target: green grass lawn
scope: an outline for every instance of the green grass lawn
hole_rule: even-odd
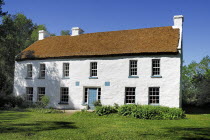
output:
[[[186,119],[180,120],[144,120],[132,118],[125,117],[116,115],[102,116],[98,116],[93,113],[83,112],[76,113],[72,115],[60,113],[61,114],[45,114],[34,112],[0,111],[0,140],[37,139],[45,139],[49,140],[60,139],[75,139],[79,140],[84,139],[121,139],[119,140],[128,139],[162,139],[202,139],[210,139],[210,114],[188,115]]]

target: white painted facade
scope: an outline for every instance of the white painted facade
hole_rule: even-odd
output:
[[[83,104],[84,102],[84,87],[101,87],[101,101],[103,105],[112,105],[116,103],[120,105],[125,104],[125,87],[136,87],[136,96],[135,94],[137,104],[148,104],[148,87],[160,87],[160,105],[172,107],[180,107],[180,66],[181,62],[180,55],[165,55],[163,56],[154,56],[116,57],[108,57],[85,59],[86,58],[76,59],[56,59],[25,61],[20,61],[15,63],[15,70],[14,91],[16,95],[26,94],[26,87],[34,87],[34,92],[33,101],[36,102],[37,100],[37,87],[46,87],[46,95],[50,97],[50,106],[57,108],[81,109],[85,107]],[[152,68],[152,59],[160,59],[161,74],[162,78],[151,78]],[[139,78],[128,78],[129,74],[129,60],[138,60],[138,74]],[[69,105],[62,105],[58,104],[60,101],[60,87],[69,87]],[[90,75],[90,62],[98,62],[98,79],[89,79]],[[63,63],[66,62],[70,63],[70,79],[63,79]],[[46,63],[46,79],[39,79],[39,63]],[[27,71],[27,64],[33,64],[33,79],[26,79]],[[105,82],[110,82],[110,86],[105,86]],[[76,86],[76,82],[80,82],[80,86]]]
[[[37,102],[37,87],[46,87],[46,95],[50,97],[50,102],[49,106],[60,109],[64,108],[69,109],[82,109],[87,107],[84,104],[85,92],[85,88],[93,87],[94,88],[101,88],[101,103],[104,105],[112,105],[115,103],[121,105],[125,104],[125,87],[135,87],[135,104],[149,105],[149,87],[160,87],[159,100],[159,105],[173,107],[181,107],[181,76],[182,54],[182,28],[183,16],[174,16],[174,24],[173,28],[180,28],[180,35],[179,44],[177,47],[179,54],[163,55],[145,55],[105,57],[78,58],[60,59],[27,60],[15,62],[15,67],[14,90],[15,95],[20,96],[26,94],[26,87],[33,87],[33,102]],[[60,87],[69,87],[69,100],[67,105],[60,104]],[[130,60],[137,60],[138,68],[137,66],[138,72],[137,74],[138,78],[129,78],[129,64]],[[152,59],[160,59],[160,77],[152,78]],[[98,66],[98,79],[90,79],[90,62],[97,62]],[[69,79],[63,78],[63,63],[70,63],[70,74]],[[41,63],[46,64],[46,75],[45,79],[39,79],[39,68]],[[33,71],[31,79],[27,79],[27,64],[32,64]],[[105,85],[105,82],[110,82],[110,86]]]

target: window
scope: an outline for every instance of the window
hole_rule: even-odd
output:
[[[45,78],[45,73],[46,67],[45,69],[45,64],[40,64],[40,78]]]
[[[26,100],[32,102],[33,100],[33,87],[26,87]]]
[[[63,103],[68,103],[69,95],[68,96],[69,92],[69,88],[67,87],[62,87],[61,90],[61,98],[60,102]]]
[[[90,65],[90,77],[97,77],[97,62],[91,62]]]
[[[63,63],[63,76],[65,77],[69,77],[69,63]]]
[[[32,64],[27,64],[27,78],[32,78]]]
[[[38,101],[41,101],[42,98],[45,94],[45,87],[38,87]]]
[[[84,102],[87,103],[88,95],[88,88],[85,88],[85,95]]]
[[[101,88],[98,88],[98,101],[102,100],[101,99]]]
[[[152,76],[155,76],[160,75],[160,59],[153,59],[152,62]]]
[[[157,87],[150,87],[149,90],[149,104],[159,104],[159,89],[161,88]]]
[[[125,90],[125,103],[135,103],[135,87],[126,87]]]
[[[137,60],[130,60],[130,74],[128,75],[132,76],[136,76],[137,74]]]

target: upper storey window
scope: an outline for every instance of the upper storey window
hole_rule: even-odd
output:
[[[27,64],[27,78],[32,78],[32,64]]]
[[[45,75],[46,71],[46,68],[45,64],[40,64],[40,73],[39,78],[43,78],[44,80],[46,73]]]
[[[152,76],[160,76],[160,59],[153,59],[152,62]]]
[[[69,76],[69,63],[63,63],[63,76],[64,78],[68,78]]]
[[[97,77],[97,62],[91,62],[90,65],[90,77]]]
[[[130,60],[130,66],[129,75],[132,76],[137,76],[137,60]]]

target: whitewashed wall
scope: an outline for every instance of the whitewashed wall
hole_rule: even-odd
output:
[[[131,57],[126,56],[112,57],[107,57],[72,59],[57,59],[35,60],[21,61],[15,62],[15,68],[14,91],[15,94],[18,95],[26,94],[26,87],[34,87],[34,94],[33,101],[35,102],[37,98],[37,87],[46,87],[46,93],[50,98],[50,106],[58,108],[81,109],[86,107],[82,105],[84,100],[84,87],[101,87],[101,101],[103,105],[112,105],[115,103],[124,104],[125,96],[125,87],[136,87],[136,103],[141,104],[148,104],[148,87],[160,87],[160,105],[172,107],[180,107],[180,66],[181,62],[180,55],[143,56],[139,56]],[[162,78],[151,78],[151,71],[152,59],[156,59],[160,59],[161,67],[161,74]],[[138,60],[138,74],[139,78],[128,78],[129,74],[129,60]],[[69,105],[59,105],[60,99],[60,87],[69,87]],[[89,79],[90,73],[90,61],[98,62],[98,79]],[[70,62],[70,79],[63,79],[63,70],[62,70],[64,62]],[[46,63],[46,79],[38,79],[39,73],[39,63]],[[27,68],[27,64],[33,64],[33,79],[26,79]],[[75,86],[75,82],[80,81],[80,86]],[[105,82],[110,82],[111,86],[105,86]]]

